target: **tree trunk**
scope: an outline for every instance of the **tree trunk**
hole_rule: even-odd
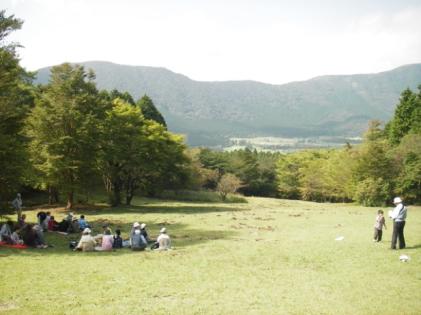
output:
[[[133,198],[133,195],[131,194],[126,194],[126,205],[131,205],[131,202]]]
[[[57,188],[56,188],[53,186],[48,186],[49,202],[50,205],[59,202],[59,194]]]

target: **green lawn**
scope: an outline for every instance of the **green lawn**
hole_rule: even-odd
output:
[[[135,199],[133,207],[87,209],[74,212],[84,215],[95,227],[96,233],[104,222],[110,222],[113,228],[122,227],[125,237],[133,221],[146,222],[153,236],[164,224],[172,237],[174,250],[166,252],[135,252],[125,249],[109,253],[74,253],[67,248],[68,241],[77,237],[48,233],[46,239],[56,247],[43,250],[17,250],[1,249],[0,313],[11,314],[256,314],[421,314],[421,207],[410,207],[405,231],[408,249],[400,251],[389,250],[392,227],[389,219],[382,243],[372,243],[372,229],[377,209],[344,204],[325,204],[257,198],[247,198],[248,203],[223,204]],[[64,217],[63,209],[51,209],[57,219]],[[408,254],[412,259],[406,263],[399,261],[399,254]],[[36,209],[26,212],[30,221],[35,221]],[[336,236],[344,236],[344,241],[335,241]]]

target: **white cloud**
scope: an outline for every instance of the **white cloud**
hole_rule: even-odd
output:
[[[301,1],[295,6],[291,3],[274,1],[218,1],[206,2],[185,0],[171,1],[92,0],[88,1],[76,0],[9,0],[5,8],[26,21],[22,30],[12,36],[26,47],[21,52],[23,65],[32,70],[45,66],[69,61],[105,60],[124,64],[162,66],[200,80],[250,79],[274,83],[282,83],[294,80],[302,80],[319,75],[370,72],[378,72],[409,63],[421,62],[421,7],[402,7],[394,13],[381,7],[363,14],[354,8],[310,6]]]

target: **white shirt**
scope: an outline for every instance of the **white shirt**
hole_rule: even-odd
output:
[[[391,219],[395,220],[397,222],[405,221],[406,220],[407,212],[407,208],[401,203],[395,207],[390,215]]]

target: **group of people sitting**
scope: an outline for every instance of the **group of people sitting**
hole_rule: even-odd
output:
[[[50,214],[50,212],[44,212],[42,211],[37,214],[38,222],[43,228],[45,230],[52,231],[56,231],[64,233],[78,233],[88,227],[90,226],[85,219],[84,215],[81,215],[79,219],[71,212],[63,219],[60,223],[55,220],[55,217]]]
[[[118,228],[113,236],[111,230],[108,226],[103,226],[104,232],[95,236],[92,236],[92,231],[88,226],[83,230],[81,239],[75,247],[74,250],[87,251],[111,251],[111,250],[125,247],[129,247],[134,251],[143,251],[150,245],[151,250],[168,250],[171,246],[171,241],[165,227],[161,229],[156,241],[151,240],[148,235],[146,228],[146,224],[135,222],[131,230],[129,240],[123,240],[121,236],[121,232]]]
[[[17,223],[15,224],[10,220],[3,224],[0,230],[0,241],[10,245],[25,245],[31,247],[42,248],[46,248],[49,246],[45,241],[43,231],[44,233],[44,229],[39,223],[35,224],[29,224],[25,222],[27,216],[23,215],[19,218]]]
[[[25,223],[26,217],[25,213],[21,216],[16,224],[9,220],[0,227],[0,241],[10,245],[25,245],[30,247],[43,248],[50,246],[45,241],[44,232],[49,231],[56,231],[63,234],[83,232],[79,243],[74,242],[74,249],[84,251],[109,251],[115,249],[126,247],[136,251],[140,251],[145,250],[149,245],[152,250],[168,250],[171,246],[171,241],[165,227],[161,229],[156,241],[150,239],[146,228],[146,224],[135,222],[131,230],[129,240],[123,240],[121,236],[121,232],[118,228],[113,235],[109,226],[103,226],[103,233],[93,236],[91,228],[83,214],[78,219],[71,211],[59,224],[50,213],[41,211],[37,215],[38,222],[34,224]]]

